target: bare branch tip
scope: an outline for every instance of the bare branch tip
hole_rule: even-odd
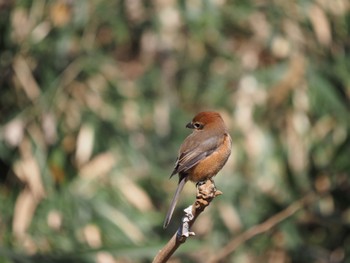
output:
[[[216,190],[215,193],[215,197],[223,194],[223,192],[219,190]]]

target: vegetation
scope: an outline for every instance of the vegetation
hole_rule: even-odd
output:
[[[0,262],[151,262],[156,253],[176,231],[182,208],[192,203],[195,197],[195,185],[187,184],[169,229],[164,230],[161,225],[178,180],[168,180],[180,144],[189,132],[184,125],[198,112],[205,109],[220,111],[228,125],[233,141],[233,153],[228,163],[215,180],[217,187],[223,192],[198,219],[193,229],[196,233],[175,254],[171,262],[206,262],[242,233],[262,223],[311,194],[312,200],[300,206],[281,221],[242,241],[220,262],[350,262],[350,73],[350,3],[345,0],[257,1],[227,0],[165,1],[97,1],[69,0],[35,1],[0,1]]]

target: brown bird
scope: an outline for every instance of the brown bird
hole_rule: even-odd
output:
[[[170,221],[181,192],[186,182],[189,180],[197,183],[211,178],[219,172],[225,164],[231,153],[231,145],[232,141],[224,122],[219,113],[218,112],[201,112],[196,115],[191,122],[186,125],[187,128],[193,129],[193,131],[184,141],[180,148],[173,172],[170,177],[176,174],[179,174],[179,182],[164,222],[163,227],[166,228]]]

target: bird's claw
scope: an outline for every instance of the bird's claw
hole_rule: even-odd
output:
[[[216,188],[214,180],[211,178],[207,179],[202,181],[200,181],[196,183],[197,190],[202,186],[206,184],[209,179],[210,181],[211,182],[213,187],[214,187],[214,193],[216,190]]]
[[[196,183],[196,186],[197,188],[205,184],[207,180],[202,180],[204,181],[200,181]]]

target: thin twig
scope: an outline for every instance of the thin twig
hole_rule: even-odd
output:
[[[232,253],[242,244],[248,240],[260,234],[265,233],[284,220],[292,216],[298,211],[307,205],[315,201],[317,196],[313,193],[311,193],[296,201],[280,212],[271,217],[262,223],[254,226],[239,235],[233,239],[225,246],[213,256],[211,260],[208,261],[211,263],[215,263],[219,262],[228,256]]]
[[[182,220],[182,222],[178,230],[172,237],[164,247],[164,248],[160,250],[154,259],[152,263],[165,263],[171,257],[181,244],[185,242],[189,236],[194,235],[194,233],[189,231],[196,219],[204,210],[210,203],[214,198],[223,193],[216,189],[214,182],[211,180],[207,180],[204,184],[198,185],[197,190],[196,200],[192,206],[192,213],[185,208],[186,216]]]

